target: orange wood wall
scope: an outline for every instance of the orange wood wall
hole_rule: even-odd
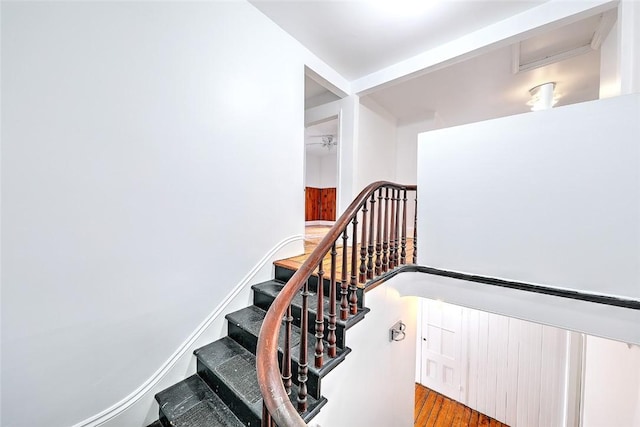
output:
[[[336,188],[322,188],[306,187],[305,192],[305,221],[322,220],[326,220],[331,221],[336,219]]]

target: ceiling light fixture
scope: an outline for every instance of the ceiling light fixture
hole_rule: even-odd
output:
[[[327,149],[330,150],[334,147],[337,146],[337,139],[332,135],[324,135],[326,136],[322,136],[322,147]]]
[[[326,135],[312,135],[307,138],[321,138],[321,142],[314,142],[306,143],[306,145],[321,145],[322,148],[326,148],[328,151],[332,151],[332,149],[338,145],[338,141],[335,135],[328,134]]]
[[[527,104],[530,106],[532,111],[538,111],[552,108],[558,101],[558,96],[554,93],[556,82],[548,82],[534,87],[529,90],[531,97]]]

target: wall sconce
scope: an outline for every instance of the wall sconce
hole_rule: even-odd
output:
[[[405,339],[406,338],[406,334],[405,332],[406,328],[406,324],[404,324],[401,320],[397,322],[390,328],[390,341],[401,341]]]
[[[534,87],[529,90],[531,98],[527,103],[531,108],[532,111],[538,111],[552,108],[557,102],[558,98],[554,92],[555,88],[555,82],[549,82]]]

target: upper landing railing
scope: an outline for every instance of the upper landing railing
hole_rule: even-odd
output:
[[[329,358],[336,357],[336,325],[337,315],[342,321],[357,314],[360,303],[358,290],[367,282],[406,264],[409,257],[414,265],[417,260],[417,247],[416,208],[410,220],[413,226],[412,236],[407,236],[408,224],[408,195],[417,202],[417,186],[380,181],[368,185],[350,205],[278,295],[266,315],[259,336],[257,350],[257,372],[264,403],[262,421],[262,426],[271,427],[275,424],[281,427],[307,426],[300,415],[307,410],[307,379],[308,371],[307,336],[309,317],[309,280],[312,275],[317,275],[317,306],[315,324],[315,352],[313,356],[315,367],[320,368],[324,365],[325,337],[327,342],[327,354]],[[300,324],[301,334],[299,346],[297,408],[291,402],[289,396],[292,390],[291,347],[292,300],[300,291],[302,300],[302,308]],[[324,312],[324,282],[328,271],[329,282],[329,303],[326,335]],[[283,319],[285,325],[282,370],[278,362],[278,340]]]

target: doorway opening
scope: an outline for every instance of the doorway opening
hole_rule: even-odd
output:
[[[336,221],[336,203],[338,168],[338,148],[339,120],[337,116],[326,121],[309,126],[305,130],[305,222],[307,226],[315,225],[330,226]]]
[[[327,84],[318,74],[305,67],[305,121],[304,144],[305,148],[304,163],[305,219],[305,235],[323,233],[336,221],[339,186],[339,164],[341,144],[341,118],[339,102],[341,98],[330,89],[331,85]]]

